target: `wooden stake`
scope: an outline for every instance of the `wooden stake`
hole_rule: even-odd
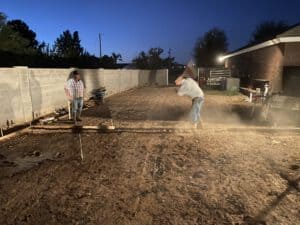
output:
[[[45,125],[41,126],[37,125],[30,128],[30,129],[42,131],[63,132],[61,131],[68,132],[78,133],[85,132],[112,133],[126,132],[137,133],[162,133],[185,132],[193,132],[198,131],[209,130],[209,128],[204,129],[182,128],[182,129],[175,127],[169,127],[163,128],[165,127],[149,128],[134,128],[124,127],[116,128],[112,130],[107,127],[97,126],[83,126],[65,125],[61,126],[51,125]],[[256,126],[258,127],[226,127],[213,130],[220,131],[251,131],[274,132],[300,132],[300,127],[262,127]]]
[[[71,120],[71,101],[68,100],[67,102],[68,106],[68,112],[69,120]]]
[[[82,144],[81,135],[79,132],[78,137],[79,135],[79,139],[80,151],[81,159],[83,162],[83,153]]]

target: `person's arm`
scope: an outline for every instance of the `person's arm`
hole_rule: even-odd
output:
[[[64,87],[65,93],[68,100],[70,101],[74,98],[72,98],[72,94],[70,88],[71,90],[70,85],[70,83],[71,82],[67,81]]]
[[[79,81],[81,81],[82,89],[82,97],[84,98],[85,93],[85,89],[84,84],[82,80]]]

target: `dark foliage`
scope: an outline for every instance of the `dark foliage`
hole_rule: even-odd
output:
[[[6,21],[6,15],[0,12],[0,66],[3,67],[21,66],[36,67],[54,67],[59,68],[68,67],[91,68],[118,68],[117,62],[122,60],[122,55],[114,53],[110,56],[105,55],[100,59],[86,52],[82,46],[78,31],[72,33],[68,30],[64,31],[56,40],[52,48],[47,44],[43,42],[39,43],[36,39],[36,33],[30,29],[28,25],[21,20],[16,20]]]
[[[37,48],[38,44],[38,42],[36,39],[36,33],[32,31],[26,23],[21,20],[12,20],[7,22],[7,26],[13,31],[19,34],[20,36],[28,41],[28,46],[25,47],[28,47]]]
[[[194,56],[197,66],[205,66],[203,67],[217,66],[219,63],[217,59],[219,55],[221,55],[227,52],[228,43],[227,41],[227,37],[224,31],[215,27],[207,32],[201,37],[198,39],[194,48]]]
[[[141,69],[156,69],[171,68],[174,64],[174,57],[171,57],[169,56],[165,58],[162,57],[164,50],[158,47],[157,48],[153,48],[149,49],[148,53],[146,53],[143,51],[139,53],[138,57],[134,58],[132,62],[135,66],[136,68]]]
[[[289,25],[282,21],[277,22],[273,21],[265,21],[258,25],[253,33],[250,41],[249,44],[255,44],[260,43],[265,41],[270,40],[274,38],[279,34],[285,31],[289,28]]]

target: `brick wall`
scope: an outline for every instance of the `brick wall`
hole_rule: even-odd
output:
[[[282,79],[283,59],[283,55],[284,49],[282,45],[276,45],[254,51],[235,56],[228,59],[226,63],[227,67],[231,69],[233,76],[241,78],[241,86],[246,86],[250,84],[252,79],[263,79],[270,80],[273,92],[277,92],[282,90]]]
[[[300,43],[286,43],[284,49],[284,66],[300,66]]]

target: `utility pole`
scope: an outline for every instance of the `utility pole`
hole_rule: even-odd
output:
[[[168,55],[168,65],[170,71],[171,68],[171,48],[169,48]]]
[[[99,48],[100,53],[99,51],[100,54],[99,55],[101,60],[102,56],[102,39],[101,35],[103,34],[99,33],[99,44],[100,50]]]
[[[169,77],[173,75],[172,73],[173,71],[171,67],[171,48],[169,48],[168,53],[168,63],[167,78],[167,86],[169,83]]]
[[[171,48],[169,48],[168,55],[169,58],[171,58]]]

